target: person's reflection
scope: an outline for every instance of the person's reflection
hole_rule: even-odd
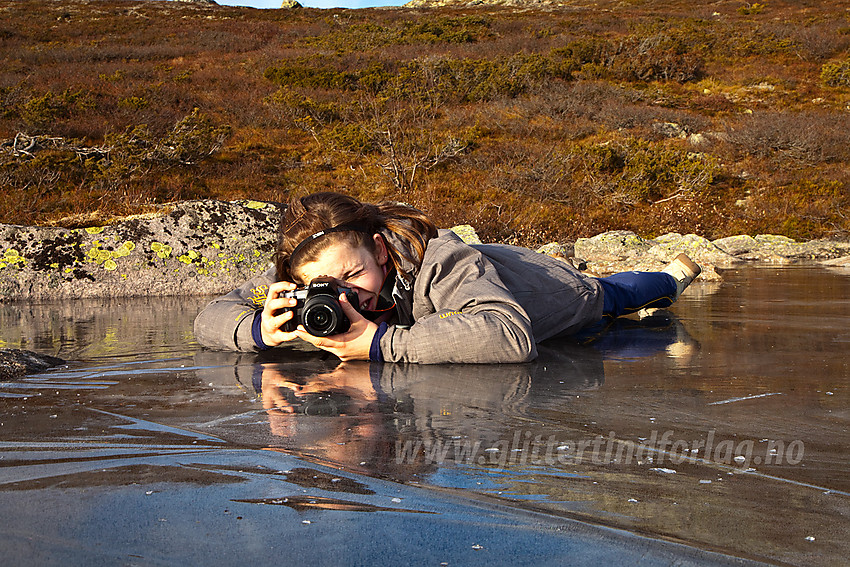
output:
[[[606,360],[650,357],[664,352],[677,366],[686,365],[698,350],[699,345],[689,334],[682,323],[667,310],[659,310],[640,319],[620,318],[613,320],[606,326],[584,333],[577,338],[577,342],[584,344],[591,344],[602,353]]]
[[[262,366],[260,391],[263,405],[271,413],[300,413],[306,415],[331,416],[354,415],[366,411],[369,405],[378,400],[369,376],[369,366],[365,363],[342,363],[333,370],[304,379],[297,378],[280,366],[266,365]]]
[[[306,356],[291,357],[264,353],[236,372],[237,380],[250,383],[267,414],[271,433],[280,439],[279,447],[372,474],[387,474],[397,479],[410,478],[431,469],[434,462],[418,454],[399,460],[399,449],[414,443],[430,447],[456,438],[488,448],[529,422],[529,413],[548,410],[569,411],[569,404],[577,403],[577,393],[601,388],[604,383],[604,360],[662,355],[669,356],[671,345],[695,345],[679,321],[665,313],[641,320],[619,321],[583,344],[572,339],[538,344],[540,356],[532,363],[496,365],[430,365],[354,362],[346,363]]]

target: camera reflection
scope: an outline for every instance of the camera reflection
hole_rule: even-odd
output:
[[[548,411],[567,412],[581,403],[583,394],[604,387],[604,360],[656,356],[664,356],[679,365],[678,354],[695,352],[698,347],[678,320],[666,312],[639,320],[619,319],[598,334],[538,344],[540,356],[532,363],[495,365],[440,364],[432,365],[355,362],[340,363],[336,358],[313,351],[280,348],[253,355],[241,355],[230,371],[230,381],[234,375],[242,390],[250,393],[267,418],[268,447],[290,451],[369,474],[388,475],[399,480],[412,479],[434,469],[438,464],[420,449],[463,440],[469,446],[490,447],[511,436],[518,426],[537,421]],[[231,428],[230,434],[245,435],[247,423],[241,429]],[[206,351],[197,356],[234,356]]]

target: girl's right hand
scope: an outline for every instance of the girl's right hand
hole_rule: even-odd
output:
[[[289,282],[274,282],[269,288],[261,316],[261,333],[264,344],[270,347],[278,346],[297,337],[296,332],[286,332],[282,330],[283,325],[291,320],[294,314],[293,309],[297,303],[296,299],[282,297],[282,292],[296,289],[296,284]]]

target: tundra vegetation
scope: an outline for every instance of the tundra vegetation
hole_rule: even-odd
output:
[[[850,231],[850,14],[842,1],[771,0],[754,4],[734,0],[700,3],[670,0],[563,2],[560,7],[320,10],[308,9],[266,10],[169,2],[94,0],[1,0],[0,11],[0,223],[75,226],[99,225],[113,217],[149,211],[160,203],[199,198],[286,201],[291,195],[328,189],[348,192],[366,200],[396,198],[430,212],[442,226],[471,222],[484,239],[531,245],[625,228],[649,237],[667,232],[694,232],[711,238],[735,234],[776,233],[799,239],[844,236]]]

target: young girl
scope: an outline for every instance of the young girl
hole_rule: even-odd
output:
[[[575,333],[608,317],[616,317],[648,307],[669,307],[701,271],[683,253],[661,272],[627,272],[604,278],[587,277],[563,261],[523,248],[498,244],[468,245],[450,231],[438,230],[425,213],[397,203],[367,204],[338,193],[317,193],[292,201],[284,214],[274,268],[209,304],[195,319],[195,337],[204,346],[244,351],[265,350],[299,338],[344,360],[431,363],[491,363],[532,361],[537,355],[536,343],[550,338]],[[287,331],[297,300],[283,295],[321,276],[329,276],[357,293],[357,309],[341,294],[338,301],[352,325],[346,332],[326,337],[313,336],[301,327]]]

